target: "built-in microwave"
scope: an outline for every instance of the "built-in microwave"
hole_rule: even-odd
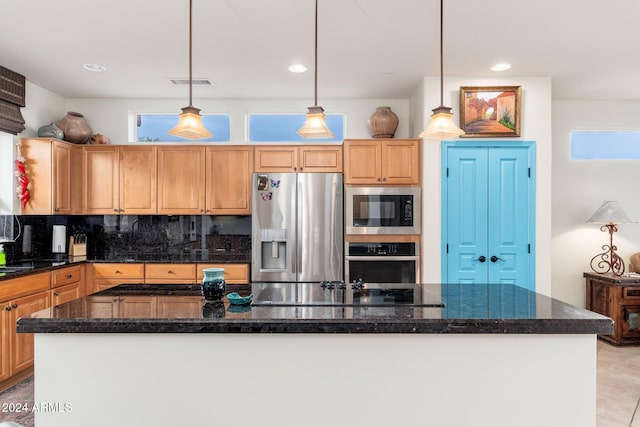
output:
[[[416,187],[346,187],[345,192],[345,222],[346,234],[420,234],[420,188]]]

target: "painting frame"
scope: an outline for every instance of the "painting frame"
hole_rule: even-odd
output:
[[[468,138],[521,137],[521,104],[522,86],[460,86],[460,127],[465,133],[460,138]],[[473,101],[478,98],[482,101]]]

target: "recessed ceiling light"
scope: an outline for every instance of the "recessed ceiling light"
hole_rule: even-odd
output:
[[[85,69],[85,70],[95,72],[102,72],[106,71],[106,68],[104,66],[97,64],[86,63],[81,66]]]
[[[500,63],[493,65],[491,68],[492,71],[505,71],[511,68],[511,64],[505,63]]]
[[[290,66],[289,65],[288,69],[290,72],[295,73],[302,73],[307,71],[308,69],[307,67],[301,64],[294,64]]]

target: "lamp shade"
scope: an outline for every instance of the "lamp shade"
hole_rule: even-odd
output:
[[[448,139],[462,135],[465,132],[455,124],[453,120],[453,115],[451,112],[451,108],[441,106],[432,110],[433,112],[429,125],[419,136],[420,138],[424,138],[440,140]]]
[[[601,223],[606,224],[611,223],[615,224],[624,223],[634,223],[623,210],[617,201],[604,201],[600,207],[596,211],[587,221],[589,223]]]
[[[182,108],[183,113],[179,117],[179,121],[177,125],[168,132],[171,135],[189,139],[199,139],[211,137],[212,133],[205,128],[202,122],[202,117],[199,113],[200,109],[190,106],[189,106]]]
[[[301,136],[305,138],[331,138],[335,136],[326,125],[324,111],[322,107],[318,106],[309,107],[305,122],[301,128],[296,132]]]

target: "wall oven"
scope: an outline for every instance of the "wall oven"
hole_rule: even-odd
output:
[[[419,283],[420,277],[419,246],[418,242],[402,242],[394,243],[382,242],[378,243],[372,242],[346,242],[345,261],[345,281],[351,283],[355,281],[363,281],[367,283]]]
[[[416,187],[346,187],[345,192],[345,228],[346,234],[420,234],[420,188]]]

